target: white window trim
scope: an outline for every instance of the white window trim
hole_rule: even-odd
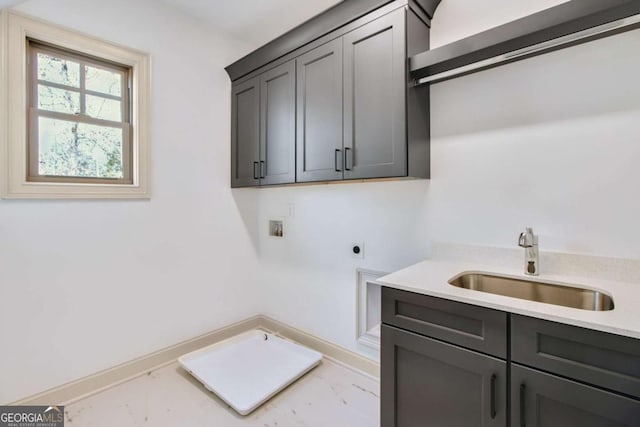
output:
[[[4,198],[121,198],[146,199],[150,197],[149,174],[150,58],[147,54],[107,42],[7,10],[0,12],[0,195]],[[132,144],[133,184],[100,184],[33,182],[27,181],[27,110],[28,106],[27,91],[27,37],[75,51],[132,67],[131,124],[133,128]]]

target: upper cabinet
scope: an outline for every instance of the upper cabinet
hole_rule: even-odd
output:
[[[245,82],[233,86],[232,93],[231,158],[231,170],[232,174],[231,183],[233,187],[251,186],[259,184],[259,166],[260,110],[259,106],[260,98],[259,78],[254,78]]]
[[[295,183],[295,64],[293,60],[263,74],[260,79],[260,179],[262,185]]]
[[[232,171],[231,183],[233,187],[379,178],[430,178],[429,84],[636,28],[640,20],[640,0],[570,0],[542,11],[430,51],[429,40],[431,20],[441,0],[345,0],[225,68],[232,81]]]
[[[384,5],[301,47],[233,81],[232,98],[232,187],[377,178],[429,178],[429,130],[428,89],[414,87],[409,76],[408,54],[428,48],[429,17],[417,6],[411,6],[405,1],[395,1]],[[254,56],[264,54],[262,48],[238,62],[247,63],[258,61]],[[239,65],[235,64],[228,68],[230,75],[238,72]]]
[[[405,10],[397,10],[351,32],[343,37],[344,58],[343,100],[344,162],[344,179],[395,177],[407,176],[407,144],[405,99],[407,86],[406,77],[406,69]]]
[[[342,179],[343,124],[342,103],[343,79],[343,52],[341,39],[336,39],[301,56],[297,60],[297,182],[326,181]]]
[[[241,83],[233,85],[232,93],[231,168],[231,187],[240,187],[291,183],[295,182],[295,63],[291,61]]]

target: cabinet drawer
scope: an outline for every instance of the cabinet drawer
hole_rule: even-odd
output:
[[[640,340],[552,322],[512,314],[511,340],[512,356],[513,361],[592,384],[635,397],[640,399]]]
[[[511,368],[511,427],[526,427],[530,426],[547,427],[627,427],[640,425],[640,401],[576,382],[514,364]]]
[[[503,312],[428,296],[400,290],[384,287],[382,291],[382,321],[387,324],[432,337],[458,345],[502,358],[506,358],[507,322],[507,314]]]

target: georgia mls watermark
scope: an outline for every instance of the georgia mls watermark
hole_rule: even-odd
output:
[[[0,406],[0,427],[64,427],[64,406]]]

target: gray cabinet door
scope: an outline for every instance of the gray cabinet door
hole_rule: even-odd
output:
[[[297,59],[297,182],[339,180],[343,179],[342,168],[343,133],[342,118],[342,40],[340,38],[314,49]]]
[[[261,185],[295,183],[295,83],[295,61],[291,61],[264,73],[260,77],[260,148],[259,171]]]
[[[506,426],[507,390],[506,362],[501,360],[389,326],[383,324],[381,346],[381,427],[502,427]]]
[[[539,371],[517,365],[512,363],[511,374],[511,427],[520,427],[635,427],[640,426],[640,401],[629,398]]]
[[[231,187],[255,186],[259,184],[259,133],[260,123],[259,119],[260,111],[260,91],[258,77],[233,86],[232,91],[231,161]]]
[[[406,72],[405,9],[399,9],[344,36],[344,135],[345,179],[376,178],[406,176],[407,168],[406,96],[407,77]]]

